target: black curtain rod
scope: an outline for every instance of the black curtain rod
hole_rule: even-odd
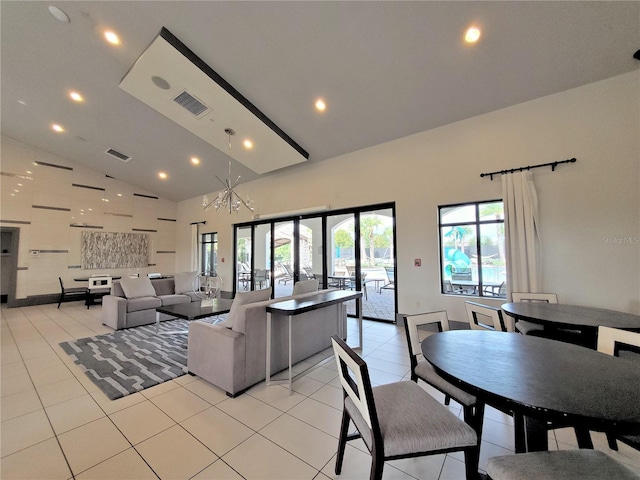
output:
[[[548,163],[522,167],[505,170],[498,171],[487,173],[481,173],[480,176],[481,177],[489,176],[492,181],[494,175],[501,175],[528,170],[536,168],[551,166],[553,172],[558,165],[568,163],[574,163],[577,161],[575,157],[567,160],[552,162]]]
[[[190,225],[205,224],[206,224],[206,221],[201,221],[197,222],[191,222]]]

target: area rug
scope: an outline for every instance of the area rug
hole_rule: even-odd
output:
[[[107,334],[60,343],[65,352],[71,356],[76,364],[80,365],[88,377],[112,400],[128,395],[181,376],[187,373],[187,337],[188,323],[185,319],[160,322],[160,334],[156,334],[156,324],[122,330]],[[185,331],[185,333],[162,334],[162,332]]]

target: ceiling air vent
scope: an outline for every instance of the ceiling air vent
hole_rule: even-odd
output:
[[[174,98],[174,101],[187,110],[195,116],[198,117],[205,113],[210,109],[206,105],[186,91],[184,91]]]
[[[123,162],[127,162],[131,160],[131,157],[115,150],[114,149],[110,149],[105,152],[105,153]]]

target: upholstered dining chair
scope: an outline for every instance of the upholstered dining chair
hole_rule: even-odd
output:
[[[61,303],[63,302],[81,300],[86,300],[87,295],[88,291],[87,287],[79,287],[65,288],[61,277],[59,277],[59,280],[61,291],[57,308],[60,308]]]
[[[390,460],[459,451],[464,451],[466,479],[477,478],[479,454],[476,432],[414,382],[403,381],[372,387],[366,363],[343,341],[337,336],[332,336],[332,343],[344,396],[343,410],[335,469],[336,475],[340,475],[347,441],[361,437],[372,456],[370,480],[381,480],[385,461]],[[358,433],[349,434],[350,421],[354,424]]]
[[[599,326],[598,332],[597,350],[608,355],[625,357],[627,352],[631,355],[640,360],[640,333],[623,330],[604,326]],[[607,433],[607,438],[610,448],[614,450],[618,450],[617,439],[637,450],[640,450],[640,434],[634,435],[615,435],[611,433]]]
[[[469,301],[465,301],[465,306],[469,323],[471,329],[478,330],[484,330],[507,331],[511,332],[516,331],[510,318],[505,319],[500,308]]]
[[[492,457],[488,459],[486,467],[487,473],[492,480],[599,480],[607,479],[626,480],[639,479],[636,474],[603,452],[596,450],[580,449],[582,450],[567,450],[536,452]]]
[[[411,364],[411,380],[417,383],[419,378],[445,395],[445,405],[449,405],[451,397],[463,407],[464,420],[476,430],[479,445],[480,445],[484,413],[484,403],[478,402],[477,398],[452,384],[439,375],[431,364],[422,356],[421,343],[426,336],[436,333],[427,331],[419,327],[434,325],[441,332],[450,330],[448,316],[446,311],[430,312],[403,316]]]
[[[516,303],[525,302],[543,302],[557,304],[558,300],[557,294],[553,293],[541,293],[519,292],[512,292],[512,301]],[[543,332],[544,327],[535,323],[522,320],[518,320],[515,324],[516,331],[525,335],[531,334],[535,332]]]

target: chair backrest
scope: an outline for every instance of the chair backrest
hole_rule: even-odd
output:
[[[257,281],[263,281],[267,280],[268,276],[267,271],[266,269],[256,269],[254,275],[254,279]]]
[[[619,352],[625,350],[640,354],[640,333],[623,330],[604,326],[600,326],[598,329],[597,351],[614,356],[619,356]]]
[[[100,289],[112,288],[112,276],[104,276],[100,277],[89,277],[89,290]]]
[[[374,431],[380,430],[379,428],[368,370],[366,363],[338,336],[331,336],[334,353],[337,363],[340,381],[345,395],[349,397],[361,414],[368,426]]]
[[[428,336],[437,332],[431,332],[418,328],[424,325],[436,325],[439,332],[450,330],[448,317],[446,311],[437,311],[403,316],[404,323],[408,344],[411,363],[412,367],[412,372],[417,363],[417,359],[422,355],[421,348],[421,342]]]
[[[517,292],[512,292],[512,302],[544,302],[553,304],[557,304],[558,302],[557,294],[553,293],[539,293]]]
[[[470,328],[476,330],[483,330],[508,331],[503,318],[501,309],[499,308],[490,306],[468,301],[465,301],[465,306],[467,313]]]
[[[61,277],[59,277],[60,286],[62,291],[64,291],[64,288],[63,281]]]
[[[295,283],[293,288],[292,295],[296,295],[318,291],[319,283],[318,279],[310,279],[308,280],[301,280]]]

